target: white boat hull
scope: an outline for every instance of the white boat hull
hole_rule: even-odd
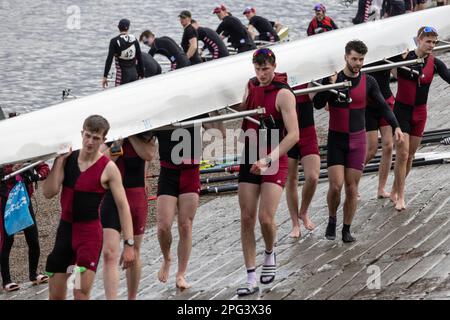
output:
[[[76,99],[0,122],[0,165],[28,160],[58,153],[64,146],[71,145],[74,150],[81,148],[81,128],[83,120],[91,114],[101,114],[111,123],[111,129],[108,135],[109,140],[127,136],[163,126],[241,102],[246,82],[254,73],[251,61],[252,52],[241,54],[178,70],[165,74],[128,84],[82,98]],[[365,42],[369,49],[366,59],[366,63],[374,62],[386,57],[390,57],[406,50],[415,48],[414,36],[420,26],[431,25],[438,30],[441,38],[450,38],[450,5],[391,18],[358,25],[271,47],[277,56],[278,72],[288,72],[290,84],[301,84],[330,75],[343,67],[344,46],[350,40],[359,39]]]

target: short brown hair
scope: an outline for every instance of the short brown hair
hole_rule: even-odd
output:
[[[345,54],[349,56],[352,50],[358,53],[359,54],[365,55],[368,51],[368,49],[364,42],[363,42],[359,40],[352,40],[347,43],[345,47]]]
[[[438,37],[438,34],[436,29],[432,27],[426,26],[420,27],[417,33],[417,37],[419,38],[422,38],[426,36],[431,36]]]
[[[143,41],[144,36],[146,38],[155,37],[155,35],[149,30],[144,30],[146,31],[142,32],[139,38],[140,43],[142,41]]]
[[[267,48],[260,48],[255,51],[253,55],[252,61],[254,64],[263,65],[267,63],[272,64],[270,65],[275,65],[276,61],[276,59],[275,55],[271,49]]]
[[[109,122],[103,117],[99,115],[92,115],[85,119],[85,120],[83,124],[83,130],[87,130],[94,133],[99,133],[103,135],[105,137],[107,134],[110,128]]]

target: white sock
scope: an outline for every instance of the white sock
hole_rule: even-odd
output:
[[[247,269],[247,284],[255,285],[253,284],[255,284],[257,280],[256,275],[256,268],[254,267],[252,268]]]
[[[267,252],[269,251],[265,250],[264,259],[264,265],[275,265],[275,257],[273,249],[272,252]]]

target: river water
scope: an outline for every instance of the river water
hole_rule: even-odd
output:
[[[182,34],[182,29],[177,16],[181,10],[188,9],[202,25],[215,29],[219,23],[219,19],[211,12],[218,3],[213,1],[192,1],[172,0],[168,2],[157,0],[74,0],[70,1],[0,0],[0,24],[3,31],[0,49],[0,104],[6,112],[14,111],[22,113],[46,107],[61,102],[62,90],[70,88],[72,93],[79,98],[102,90],[100,82],[102,75],[110,39],[118,34],[117,24],[120,19],[125,17],[131,20],[130,33],[138,36],[144,29],[151,29],[157,36],[168,35],[180,43]],[[306,36],[306,29],[313,15],[312,7],[318,0],[296,0],[278,1],[256,0],[249,2],[229,0],[224,3],[231,12],[246,24],[246,18],[241,14],[246,5],[256,6],[257,14],[279,21],[290,29],[290,39],[298,39]],[[340,0],[326,0],[327,14],[333,18],[339,27],[349,26],[356,12],[357,0],[347,8]]]

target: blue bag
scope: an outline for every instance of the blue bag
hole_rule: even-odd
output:
[[[8,235],[10,236],[16,233],[33,225],[34,223],[29,210],[29,206],[30,200],[25,185],[22,181],[19,181],[13,188],[10,192],[7,201],[5,209],[4,218],[5,229]]]

